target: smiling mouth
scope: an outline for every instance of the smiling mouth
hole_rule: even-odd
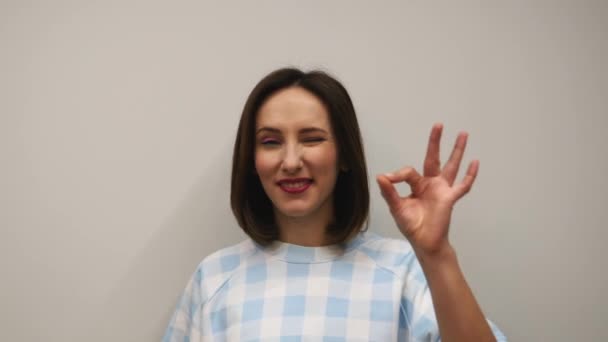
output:
[[[283,181],[278,183],[279,187],[284,191],[291,194],[297,193],[301,193],[307,190],[311,185],[313,183],[312,180],[300,180],[296,181]]]

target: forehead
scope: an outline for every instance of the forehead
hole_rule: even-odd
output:
[[[330,130],[329,115],[325,106],[318,97],[307,90],[300,87],[290,87],[282,90],[275,93],[268,98],[259,109],[256,121],[256,127],[267,126],[272,126],[281,129],[285,129],[296,128],[304,126],[314,126]]]

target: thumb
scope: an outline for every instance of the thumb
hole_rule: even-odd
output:
[[[397,207],[400,200],[400,197],[394,185],[386,176],[382,175],[378,175],[376,178],[378,184],[382,195],[391,210]]]

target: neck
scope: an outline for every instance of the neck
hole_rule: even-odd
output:
[[[304,246],[322,246],[330,244],[328,237],[326,235],[326,229],[333,217],[333,204],[331,199],[327,203],[317,210],[314,214],[302,217],[291,217],[282,214],[275,209],[275,218],[279,228],[279,240],[288,243]]]

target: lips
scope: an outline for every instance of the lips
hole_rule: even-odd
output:
[[[277,183],[282,190],[289,193],[301,193],[308,189],[312,183],[312,179],[306,178],[297,178],[295,179],[285,179],[281,180]]]

